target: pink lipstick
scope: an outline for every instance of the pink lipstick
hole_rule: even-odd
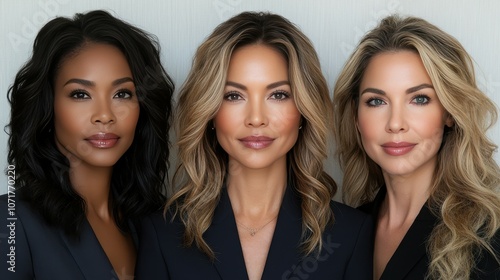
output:
[[[274,139],[269,137],[263,136],[250,136],[239,139],[245,147],[258,150],[259,149],[263,149],[271,145],[274,140]]]
[[[97,148],[111,148],[115,146],[119,138],[118,136],[112,133],[99,133],[94,135],[93,135],[85,139],[86,140],[93,146]]]
[[[390,142],[383,144],[382,147],[385,152],[386,153],[393,156],[399,156],[404,155],[411,151],[416,145],[416,144],[404,142]]]

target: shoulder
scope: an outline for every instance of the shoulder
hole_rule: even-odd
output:
[[[1,279],[24,279],[33,278],[32,256],[30,250],[30,246],[28,241],[28,237],[26,233],[25,226],[30,223],[30,219],[34,219],[36,223],[41,223],[36,218],[36,213],[32,212],[26,202],[16,199],[15,193],[10,193],[0,196],[0,218],[2,225],[0,228],[0,237],[5,237],[5,241],[0,240],[0,273]]]
[[[15,192],[10,192],[0,196],[0,214],[3,219],[4,215],[6,219],[10,216],[14,216],[18,219],[22,219],[27,221],[32,220],[43,221],[42,217],[32,209],[28,201],[23,200],[18,196],[17,196]]]
[[[366,203],[356,208],[364,213],[368,214],[372,214],[374,210],[374,202],[368,202],[370,203]]]
[[[355,209],[349,206],[335,201],[330,202],[330,207],[332,210],[336,223],[362,224],[369,219],[369,215],[357,209]]]
[[[149,215],[142,219],[139,237],[139,246],[136,270],[137,279],[200,279],[204,278],[209,279],[213,279],[213,269],[210,260],[193,244],[187,247],[184,242],[184,225],[177,215],[174,217],[169,212],[165,215],[160,211]]]
[[[175,242],[178,243],[183,234],[184,230],[184,225],[177,216],[179,215],[173,216],[171,212],[164,214],[163,210],[161,210],[148,215],[141,219],[139,230],[139,236],[141,240],[150,239],[155,239],[158,244]]]
[[[370,239],[373,231],[373,222],[370,216],[358,210],[344,204],[333,201],[330,204],[334,217],[333,225],[327,228],[327,233],[330,233],[337,238],[341,239],[347,244],[352,242],[355,243],[360,239]]]
[[[500,279],[500,263],[496,259],[500,259],[500,231],[499,229],[491,240],[490,244],[494,252],[494,256],[489,252],[485,250],[481,250],[479,257],[476,262],[476,267],[472,274],[471,279]]]
[[[329,264],[335,267],[343,267],[342,278],[347,279],[371,279],[372,263],[373,241],[372,237],[373,225],[371,217],[356,209],[338,202],[331,201],[330,206],[334,216],[334,223],[325,229],[322,247],[322,256],[329,256]]]

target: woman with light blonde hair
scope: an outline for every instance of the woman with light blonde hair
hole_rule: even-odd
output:
[[[374,249],[374,279],[500,279],[499,257],[500,247],[500,169],[492,157],[496,147],[486,136],[486,131],[496,121],[497,111],[493,102],[477,87],[471,58],[457,40],[425,20],[413,17],[388,16],[379,25],[365,35],[341,71],[334,89],[334,128],[339,160],[344,171],[343,198],[346,203],[372,214],[375,220]]]
[[[323,170],[323,163],[327,156],[327,140],[331,107],[326,81],[322,74],[318,58],[310,41],[297,27],[281,16],[267,13],[244,12],[219,25],[197,50],[191,71],[180,93],[178,108],[178,136],[179,162],[174,181],[179,188],[167,203],[165,215],[159,214],[144,222],[138,269],[139,278],[156,279],[305,279],[371,279],[371,222],[366,214],[331,200],[337,189],[334,180]]]

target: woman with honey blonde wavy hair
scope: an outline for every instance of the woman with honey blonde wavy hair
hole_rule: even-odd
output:
[[[375,218],[374,279],[499,279],[500,225],[500,169],[492,157],[496,147],[486,136],[486,130],[496,122],[497,111],[493,102],[477,88],[472,59],[457,40],[425,20],[413,17],[389,16],[363,38],[341,71],[334,89],[335,131],[339,160],[344,171],[343,198],[345,202],[372,214]]]
[[[316,52],[307,37],[293,24],[281,16],[267,13],[244,12],[219,25],[197,49],[190,74],[180,92],[178,107],[178,166],[174,179],[179,188],[167,203],[166,218],[160,214],[143,223],[144,236],[138,264],[138,277],[165,279],[289,279],[301,274],[313,279],[369,279],[371,275],[370,219],[359,211],[332,201],[336,188],[334,181],[323,169],[323,163],[327,156],[327,140],[331,116],[331,102]]]

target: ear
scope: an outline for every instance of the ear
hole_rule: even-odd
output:
[[[446,126],[451,128],[452,126],[453,128],[454,122],[455,124],[453,117],[450,115],[452,114],[446,113],[445,118],[445,124]]]

